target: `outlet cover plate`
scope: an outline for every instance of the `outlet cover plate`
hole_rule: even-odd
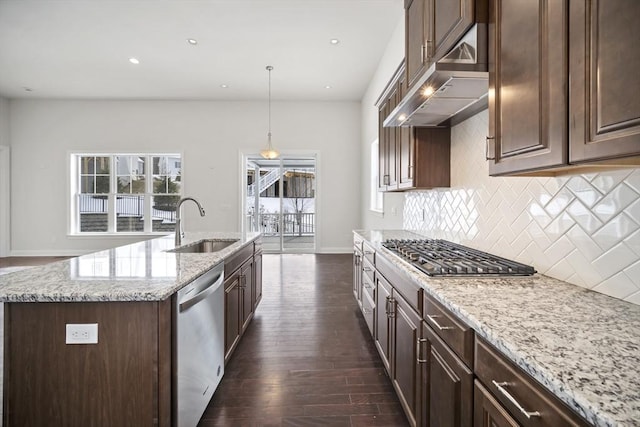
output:
[[[66,324],[66,344],[98,344],[98,323],[93,323],[91,324]]]

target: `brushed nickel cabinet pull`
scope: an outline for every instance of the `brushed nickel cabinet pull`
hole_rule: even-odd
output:
[[[438,315],[426,315],[427,319],[432,323],[440,330],[449,330],[454,328],[450,326],[442,326],[437,322],[436,318],[441,317]]]
[[[507,391],[505,387],[509,386],[509,382],[497,382],[494,380],[492,380],[493,385],[497,388],[499,392],[505,396],[528,420],[532,417],[539,417],[542,415],[537,411],[530,412],[525,410],[521,404]]]
[[[421,50],[420,48],[421,56],[421,63],[422,65],[425,61],[425,44],[424,44],[422,45],[421,46]]]
[[[389,304],[390,306],[390,297],[388,296],[384,299],[386,300],[385,305],[385,312],[388,317],[389,317],[390,313]]]
[[[493,136],[487,136],[486,139],[486,160],[496,160],[495,154],[495,152],[493,157],[491,157],[489,155],[489,147],[490,141],[493,141],[494,143],[495,144],[495,137]],[[494,153],[495,151],[495,145],[494,146]]]
[[[419,338],[417,339],[416,352],[416,359],[417,363],[427,363],[428,359],[422,359],[421,356],[421,344],[428,341],[428,340],[423,338]]]
[[[413,173],[414,167],[413,165],[409,165],[408,168],[408,178],[411,179],[413,178]]]

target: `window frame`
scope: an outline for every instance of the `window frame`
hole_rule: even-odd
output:
[[[369,187],[370,185],[369,210],[375,213],[383,214],[384,210],[384,192],[379,191],[378,187],[379,177],[379,140],[375,139],[370,145],[370,180]]]
[[[116,152],[70,151],[68,155],[68,181],[67,185],[68,191],[68,236],[79,237],[89,236],[116,237],[142,235],[166,235],[169,231],[163,230],[153,231],[152,210],[154,197],[160,195],[174,195],[180,198],[184,193],[183,181],[184,173],[184,155],[181,151],[153,152],[130,152],[120,151]],[[81,170],[80,163],[82,157],[109,157],[110,161],[109,172],[109,193],[106,194],[108,202],[107,215],[107,231],[81,231],[81,216],[79,210],[79,197],[81,193]],[[117,184],[118,174],[116,157],[143,157],[145,163],[144,180],[144,192],[138,193],[119,193]],[[125,194],[142,196],[144,209],[143,222],[143,231],[134,231],[130,230],[122,231],[117,231],[116,198]],[[154,193],[153,157],[178,157],[180,164],[180,184],[179,192],[170,194],[166,193]]]

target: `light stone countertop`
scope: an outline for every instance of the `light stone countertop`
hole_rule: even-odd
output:
[[[377,251],[399,268],[403,274],[448,308],[505,355],[593,425],[598,426],[640,426],[640,306],[617,299],[539,274],[527,277],[459,278],[445,277],[431,278],[379,244],[386,239],[425,239],[425,236],[401,230],[390,231],[355,231],[354,233],[373,244]]]
[[[166,252],[175,248],[174,241],[174,234],[64,260],[0,276],[0,302],[67,302],[112,301],[159,301],[165,299],[190,282],[259,237],[261,233],[217,232],[186,233],[182,246],[204,239],[238,240],[237,242],[219,251],[211,253],[184,253]]]

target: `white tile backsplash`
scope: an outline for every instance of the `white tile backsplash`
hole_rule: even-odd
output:
[[[409,192],[405,193],[403,224],[405,229],[417,231],[429,237],[447,239],[533,265],[541,273],[640,305],[640,167],[596,173],[555,177],[490,177],[484,151],[488,117],[487,110],[483,112],[452,128],[451,188]]]

